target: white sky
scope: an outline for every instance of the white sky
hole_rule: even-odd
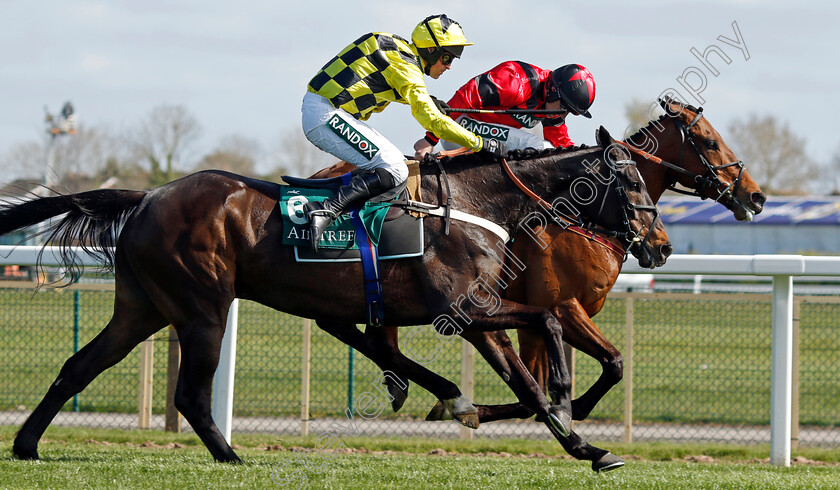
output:
[[[272,148],[282,133],[300,129],[300,103],[309,80],[325,62],[362,33],[385,30],[409,38],[413,27],[428,14],[445,13],[462,25],[469,40],[475,42],[440,80],[426,79],[431,94],[445,99],[472,77],[507,59],[519,59],[549,69],[568,63],[584,64],[595,74],[597,92],[591,119],[569,118],[570,133],[575,143],[594,143],[594,130],[602,124],[618,137],[625,131],[624,105],[635,98],[653,102],[667,88],[677,89],[691,104],[701,105],[676,81],[688,67],[704,68],[689,49],[703,50],[715,43],[733,60],[727,65],[712,53],[710,59],[720,73],[716,78],[704,69],[708,84],[701,94],[707,119],[725,136],[729,121],[754,113],[775,115],[806,140],[808,153],[817,161],[827,161],[840,143],[832,110],[840,107],[839,4],[835,2],[741,1],[708,2],[620,1],[586,2],[485,0],[481,2],[445,1],[408,2],[395,0],[294,2],[241,0],[237,1],[58,1],[22,2],[0,0],[0,155],[18,143],[41,138],[45,105],[56,114],[66,100],[72,100],[82,124],[126,128],[142,120],[157,104],[185,104],[204,129],[197,151],[211,151],[221,137],[236,133],[257,140],[265,149]],[[403,104],[394,104],[368,121],[407,153],[423,132]],[[717,39],[719,35],[736,40],[732,22],[736,21],[750,56]],[[699,86],[699,76],[688,75],[688,83]],[[7,171],[0,168],[0,180],[6,180]]]

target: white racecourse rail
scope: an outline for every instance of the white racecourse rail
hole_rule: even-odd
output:
[[[790,466],[792,418],[793,308],[792,276],[840,276],[840,257],[824,257],[793,255],[674,255],[669,258],[666,265],[653,271],[629,264],[622,271],[626,273],[644,273],[771,276],[773,280],[772,358],[771,385],[771,464]],[[224,437],[230,442],[232,418],[233,382],[238,311],[238,300],[234,300],[230,310],[219,363],[214,384],[213,403],[213,416]],[[41,247],[27,246],[0,246],[0,265],[35,265]],[[79,248],[74,248],[80,266],[97,266],[102,265]],[[59,259],[55,249],[48,247],[43,254],[42,265],[59,266]]]

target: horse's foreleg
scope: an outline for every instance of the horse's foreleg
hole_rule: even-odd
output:
[[[564,340],[570,345],[594,358],[601,364],[602,372],[598,379],[583,395],[572,401],[572,415],[575,420],[584,420],[596,405],[610,389],[623,378],[623,359],[621,354],[604,336],[588,315],[578,301],[573,299],[553,309],[552,313],[564,326]],[[550,393],[553,399],[556,394]]]
[[[115,312],[105,329],[79,351],[67,360],[45,396],[23,425],[17,434],[13,445],[13,454],[22,459],[38,459],[37,445],[44,432],[64,404],[73,396],[80,392],[101,373],[121,360],[137,345],[168,323],[150,303],[146,303],[141,306],[124,301],[118,296],[115,302]]]
[[[477,410],[480,423],[484,423],[504,420],[529,418],[534,415],[534,411],[530,409],[520,402],[515,403],[495,405],[484,405],[474,404]],[[540,348],[539,353],[542,357],[536,360],[536,366],[546,372],[548,362],[546,357],[544,344],[541,336],[529,331],[519,330],[520,346],[525,344],[522,340],[523,334],[533,339],[530,345],[534,345],[537,341]],[[527,363],[525,354],[520,353],[520,358],[531,373],[541,390],[545,392],[545,386],[547,375],[541,377],[532,370],[532,366]],[[447,420],[452,417],[437,404],[430,414],[432,420]],[[479,341],[488,344],[494,342],[492,334],[488,334],[488,338]],[[474,339],[474,346],[478,340]],[[536,357],[529,358],[534,361]],[[500,346],[496,348],[501,350]]]
[[[505,300],[500,307],[490,316],[479,315],[472,317],[473,321],[467,328],[473,331],[492,331],[503,330],[507,328],[526,329],[539,333],[544,338],[549,360],[549,389],[558,395],[554,400],[556,408],[565,416],[571,417],[571,402],[570,398],[571,380],[562,348],[562,328],[556,318],[547,309],[518,304]],[[535,382],[533,376],[526,370],[527,378],[535,384],[534,390],[538,391],[541,397],[545,398],[544,390]],[[524,399],[519,399],[531,409],[538,410],[537,406],[530,406]],[[517,354],[516,359],[518,363],[522,364],[521,358]]]
[[[494,332],[490,334],[478,335],[474,333],[461,333],[467,339],[474,343],[477,349],[507,382],[518,396],[522,388],[518,384],[524,384],[526,388],[530,388],[524,401],[522,405],[512,405],[504,406],[517,415],[524,415],[524,406],[535,401],[528,401],[531,396],[535,397],[537,405],[548,406],[548,402],[544,394],[525,368],[505,332]],[[624,461],[606,450],[590,445],[573,431],[566,432],[549,418],[544,411],[537,411],[538,418],[543,421],[553,435],[569,454],[577,459],[592,461],[592,468],[596,471],[605,471],[618,468],[624,465]],[[550,407],[548,412],[549,416],[557,416],[556,407]],[[482,407],[478,406],[479,413],[482,414]]]
[[[527,385],[527,375],[514,376],[512,372],[514,368],[510,368],[510,362],[516,362],[517,357],[514,350],[506,352],[505,345],[510,346],[510,340],[506,335],[499,337],[496,332],[466,332],[461,335],[472,344],[488,362],[495,371],[507,382],[511,381],[517,385],[511,387],[516,395],[529,396],[531,387]],[[475,405],[480,423],[517,418],[524,419],[533,416],[535,412],[520,402],[511,404],[499,405]],[[452,414],[447,411],[443,403],[439,401],[427,415],[426,420],[452,420]],[[533,403],[541,403],[538,399],[532,397]]]
[[[477,332],[465,331],[461,335],[473,344],[481,354],[509,386],[525,408],[531,414],[536,414],[539,419],[557,428],[559,434],[566,435],[570,432],[571,419],[570,412],[562,406],[550,406],[548,399],[527,370],[513,347],[509,338],[504,331],[484,332]]]
[[[521,329],[517,331],[520,343],[520,358],[542,391],[546,393],[548,377],[548,359],[544,341],[541,335],[529,330]],[[511,403],[513,404],[490,405],[475,405],[478,412],[480,423],[514,419],[524,419],[533,416],[534,412],[521,403]],[[574,413],[574,401],[571,409]]]
[[[354,348],[373,361],[381,368],[386,371],[390,371],[401,378],[405,377],[412,380],[444,402],[446,406],[460,423],[471,428],[477,428],[479,423],[475,407],[463,395],[455,384],[431,371],[404,355],[383,336],[369,334],[370,328],[364,334],[351,324],[318,320],[318,326],[343,342]]]
[[[545,342],[542,336],[532,330],[518,329],[517,334],[519,341],[519,353],[523,362],[526,366],[528,370],[534,377],[540,387],[546,392],[548,388],[548,358],[546,350]],[[563,323],[564,330],[563,335],[564,341],[568,342],[567,338],[568,334],[569,326]]]
[[[380,345],[386,345],[388,349],[399,352],[398,335],[399,328],[395,327],[372,327],[368,326],[364,334]],[[391,400],[392,409],[396,413],[402,408],[408,396],[409,380],[405,377],[399,381],[386,376],[386,384]]]
[[[498,420],[496,410],[518,414],[522,418],[527,418],[534,415],[537,411],[530,407],[542,407],[547,415],[548,401],[527,371],[512,347],[512,343],[504,331],[482,332],[464,331],[460,335],[472,344],[481,355],[508,385],[521,402],[517,404],[486,406],[477,406],[480,422]]]

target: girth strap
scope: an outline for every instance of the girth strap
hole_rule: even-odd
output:
[[[367,306],[367,324],[378,327],[384,323],[384,313],[381,280],[379,272],[378,255],[377,247],[372,243],[359,214],[360,206],[356,206],[348,212],[356,231],[355,237],[357,245],[360,251],[364,282],[364,288]],[[351,180],[351,173],[346,173],[340,177],[344,186]]]

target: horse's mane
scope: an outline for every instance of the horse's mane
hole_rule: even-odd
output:
[[[582,150],[590,150],[597,147],[582,144],[563,148],[543,149],[526,148],[509,151],[506,157],[509,161],[515,161],[528,160],[552,156],[557,154],[570,153]],[[469,164],[473,165],[484,164],[489,164],[498,162],[499,158],[489,158],[478,153],[468,153],[454,156],[446,156],[439,158],[442,164],[452,163]],[[421,164],[434,164],[438,161],[433,155],[427,154]]]
[[[625,139],[628,140],[632,140],[643,135],[643,133],[651,134],[651,128],[655,123],[657,124],[668,118],[677,116],[676,114],[672,114],[667,111],[656,119],[649,120],[646,125],[638,130],[633,134]],[[666,103],[674,103],[679,105],[686,109],[696,114],[701,110],[691,105],[675,101],[672,99],[666,98]]]
[[[651,130],[655,123],[657,124],[668,118],[673,116],[666,113],[661,115],[658,119],[648,121],[648,123],[643,127],[639,129],[633,134],[626,138],[625,141],[632,140],[636,139],[638,137],[642,137],[643,133],[652,134]]]

